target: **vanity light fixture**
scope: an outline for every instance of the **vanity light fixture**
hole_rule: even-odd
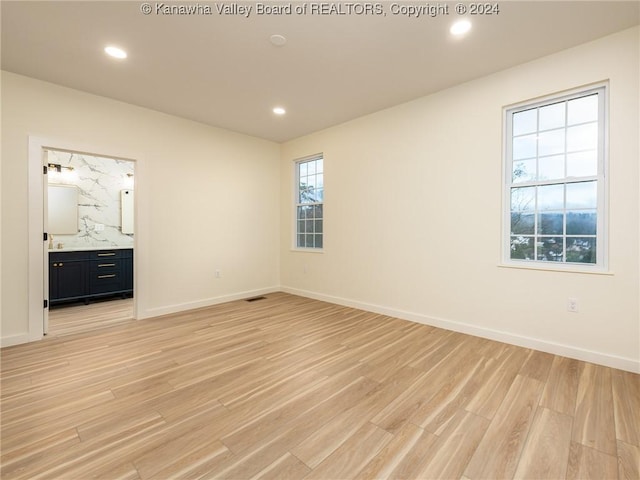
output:
[[[285,114],[286,112],[286,110],[282,107],[274,107],[272,111],[273,111],[274,114],[281,116]]]
[[[123,179],[123,187],[126,189],[133,189],[134,185],[134,174],[132,173],[126,173],[124,178]]]
[[[456,22],[452,25],[450,29],[450,33],[455,36],[461,36],[469,32],[472,26],[469,20],[464,19]]]
[[[118,59],[125,59],[127,58],[127,54],[123,49],[113,46],[107,46],[104,50],[106,54],[107,54],[112,57]]]
[[[72,171],[74,170],[74,167],[59,165],[61,164],[48,163],[47,167],[50,169],[54,170],[55,172],[60,173],[61,173],[63,168],[71,172]]]

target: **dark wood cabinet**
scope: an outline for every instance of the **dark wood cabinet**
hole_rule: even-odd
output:
[[[91,298],[110,295],[117,295],[128,296],[133,294],[133,249],[115,249],[113,250],[105,250],[49,252],[49,299],[51,304],[77,300],[84,300],[87,304]]]
[[[71,256],[70,258],[63,257],[49,262],[49,297],[51,302],[59,300],[69,300],[80,299],[86,295],[86,263],[82,260],[75,259]]]
[[[126,252],[124,252],[122,260],[122,266],[123,286],[124,290],[133,292],[133,250],[129,250]]]

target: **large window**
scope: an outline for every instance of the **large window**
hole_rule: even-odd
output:
[[[557,267],[560,263],[605,268],[605,87],[598,87],[544,101],[520,106],[506,110],[505,160],[505,204],[507,208],[505,215],[505,261],[512,264],[526,262]]]
[[[295,243],[297,248],[306,249],[323,249],[323,209],[324,193],[323,170],[323,157],[320,155],[295,162],[296,178],[296,236]]]

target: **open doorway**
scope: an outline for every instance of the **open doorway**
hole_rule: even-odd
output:
[[[44,152],[47,175],[44,195],[45,230],[48,236],[45,246],[45,289],[48,294],[48,316],[45,311],[43,330],[48,336],[59,336],[89,331],[132,320],[134,316],[134,283],[133,279],[134,235],[134,194],[135,162],[103,156],[46,148]]]

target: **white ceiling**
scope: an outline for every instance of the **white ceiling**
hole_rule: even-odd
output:
[[[250,17],[217,14],[216,3],[188,1],[184,4],[212,7],[213,15],[177,16],[140,13],[141,1],[1,1],[2,36],[2,69],[235,131],[280,142],[285,141],[503,69],[640,24],[640,1],[573,1],[501,1],[499,15],[470,17],[474,28],[464,39],[453,39],[447,30],[456,18],[451,1],[449,16],[410,18],[390,13],[392,1],[383,0],[384,15],[255,15],[256,2],[242,2],[254,8]],[[130,57],[122,62],[106,57],[102,49],[109,43],[126,49]],[[273,34],[283,34],[288,40],[284,47],[275,47],[268,39]],[[276,117],[270,110],[280,104],[289,112],[283,117]],[[402,5],[423,5],[428,2],[414,0]],[[163,2],[150,1],[152,8]]]

